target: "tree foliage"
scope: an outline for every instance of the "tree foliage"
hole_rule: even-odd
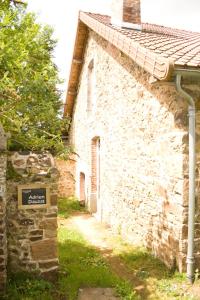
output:
[[[0,121],[3,125],[5,130],[11,134],[9,142],[10,149],[49,150],[55,154],[63,152],[64,148],[61,137],[62,131],[68,127],[70,121],[61,119],[61,111],[62,103],[60,99],[60,93],[57,88],[59,83],[58,72],[56,67],[52,60],[54,47],[56,43],[52,36],[52,29],[47,26],[43,27],[37,23],[35,15],[26,11],[26,5],[18,4],[19,1],[0,0]]]

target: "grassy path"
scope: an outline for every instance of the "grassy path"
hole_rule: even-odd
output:
[[[60,265],[66,265],[70,275],[65,279],[64,287],[68,286],[71,289],[69,299],[76,299],[77,291],[79,287],[114,287],[123,300],[147,299],[158,300],[173,299],[184,300],[195,299],[187,294],[188,290],[188,286],[185,282],[185,277],[177,273],[173,274],[157,259],[153,257],[145,250],[140,248],[136,248],[122,241],[119,236],[114,235],[109,229],[96,221],[95,218],[86,213],[77,213],[66,219],[60,218],[60,232],[63,238],[65,245],[61,254],[64,260],[68,260],[68,264],[62,260]],[[67,255],[64,249],[68,249]]]
[[[139,299],[133,291],[131,285],[123,279],[120,278],[112,272],[110,267],[104,258],[97,249],[87,242],[79,231],[71,226],[67,229],[65,226],[61,227],[59,233],[59,239],[63,245],[60,248],[60,262],[63,267],[63,271],[66,272],[67,276],[62,278],[60,282],[60,287],[61,291],[65,291],[68,295],[67,299],[72,300],[76,299],[79,288],[84,287],[114,287],[118,295],[120,295],[122,299],[132,300]]]
[[[115,289],[116,293],[123,300],[200,300],[199,286],[199,282],[192,288],[188,285],[184,275],[170,272],[161,262],[153,257],[144,249],[134,247],[129,244],[123,242],[119,236],[114,235],[109,228],[100,224],[92,217],[83,210],[76,201],[68,199],[61,199],[59,203],[59,222],[58,237],[60,266],[59,281],[53,284],[43,280],[33,275],[25,273],[18,273],[9,277],[7,295],[3,300],[76,300],[79,288],[86,287],[111,287]],[[196,298],[190,295],[196,286]]]

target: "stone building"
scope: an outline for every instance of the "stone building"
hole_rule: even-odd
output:
[[[65,114],[72,117],[70,140],[77,154],[76,165],[76,194],[81,200],[85,200],[90,211],[94,213],[98,219],[108,223],[125,238],[135,243],[142,244],[150,249],[170,267],[177,266],[181,272],[185,267],[188,236],[188,224],[189,146],[188,103],[182,88],[194,99],[196,106],[196,194],[195,235],[195,257],[196,265],[200,266],[200,219],[199,202],[200,128],[199,96],[200,92],[198,73],[200,69],[200,34],[140,22],[140,0],[113,1],[112,17],[92,13],[80,12],[65,108]]]

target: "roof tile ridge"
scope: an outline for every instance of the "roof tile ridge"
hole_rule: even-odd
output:
[[[164,32],[165,30],[170,31],[175,34],[178,33],[184,35],[200,36],[200,32],[188,30],[178,28],[167,26],[157,24],[153,23],[143,22],[141,23],[142,27],[142,31],[146,32],[161,33],[167,35],[171,35]],[[94,12],[92,12],[80,11],[82,12],[89,15],[94,18],[94,17],[111,18],[109,15],[102,14]]]
[[[89,14],[95,16],[107,17],[111,18],[109,15],[97,13],[97,12],[86,11],[80,10],[80,12],[87,14]]]
[[[82,22],[83,22],[98,34],[111,43],[120,50],[129,56],[136,63],[141,67],[151,74],[157,78],[161,80],[166,80],[170,78],[174,68],[174,60],[172,59],[166,58],[161,55],[155,53],[140,44],[139,42],[132,40],[121,32],[117,30],[112,26],[107,26],[107,24],[100,22],[96,19],[91,20],[88,14],[83,13],[80,17]],[[114,35],[110,31],[115,32]],[[110,41],[110,37],[112,36]]]
[[[200,37],[200,32],[199,32],[188,30],[177,28],[161,25],[150,23],[144,22],[146,23],[142,23],[142,30],[146,32],[159,33],[161,33],[165,35],[175,35],[179,34],[179,36],[185,37],[190,36],[194,37],[195,36]],[[169,33],[167,32],[171,32],[171,34]]]

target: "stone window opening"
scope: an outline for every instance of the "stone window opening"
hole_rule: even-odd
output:
[[[87,112],[88,116],[90,116],[94,108],[94,76],[94,60],[92,59],[89,64],[88,66],[87,81]]]
[[[94,137],[91,142],[91,192],[90,203],[91,211],[95,213],[96,211],[97,213],[97,202],[99,198],[100,192],[100,138],[98,137]]]

